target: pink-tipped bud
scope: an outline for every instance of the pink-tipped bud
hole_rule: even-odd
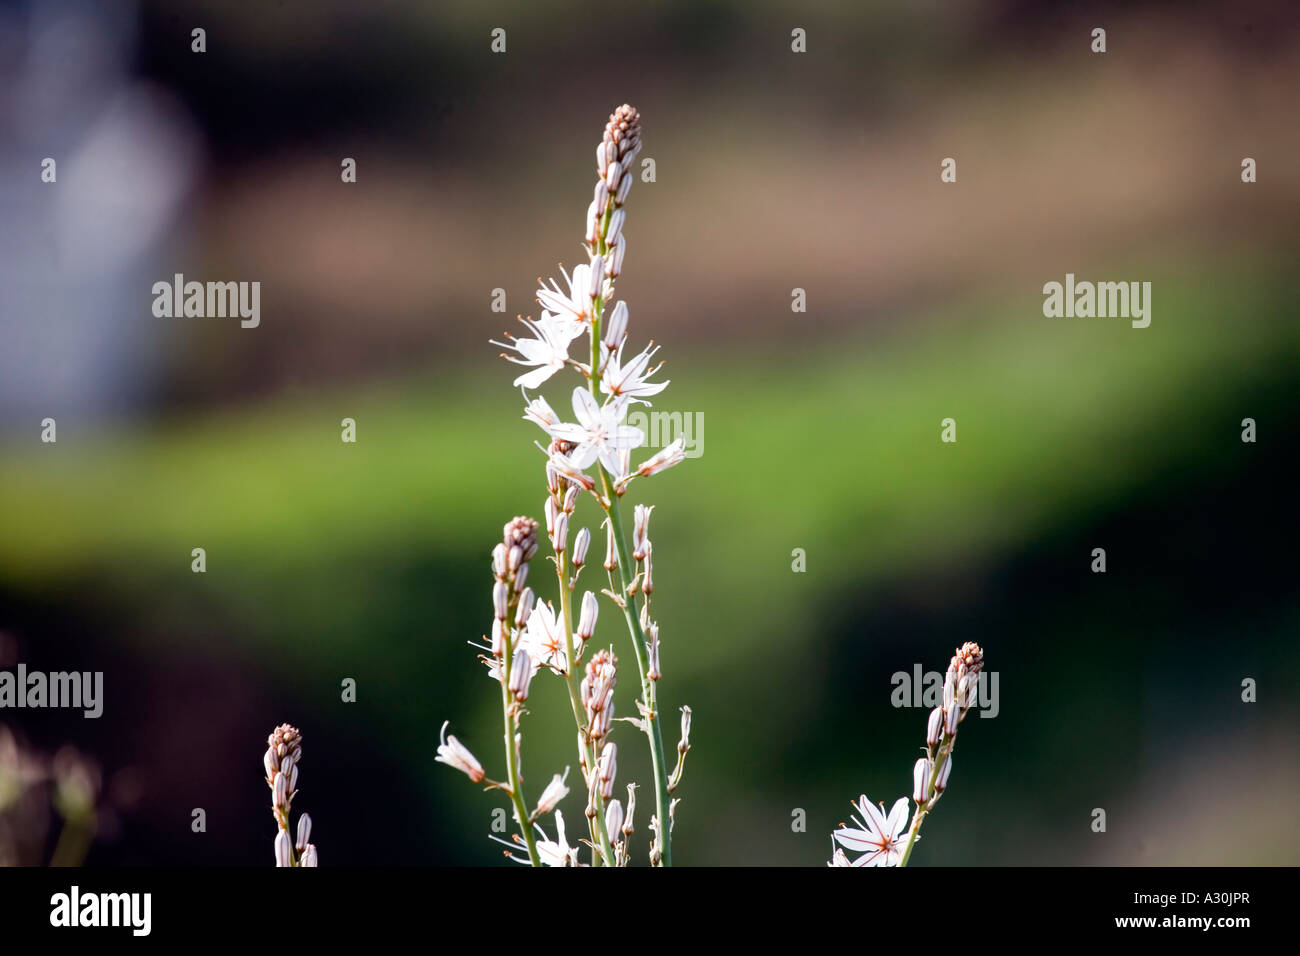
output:
[[[936,707],[931,711],[928,719],[926,740],[929,747],[933,747],[937,745],[941,738],[943,726],[944,712],[942,707]]]
[[[945,722],[944,731],[949,736],[954,736],[957,732],[958,725],[961,715],[961,710],[954,705],[945,711]]]
[[[951,773],[953,761],[952,755],[949,755],[942,765],[935,783],[935,788],[936,792],[941,793],[946,789],[949,777]]]
[[[571,561],[574,567],[580,569],[584,565],[591,538],[590,531],[585,527],[581,529],[576,537],[571,557]]]
[[[583,596],[580,616],[576,636],[583,642],[590,640],[594,633],[599,610],[598,600],[592,592],[586,591]]]
[[[611,571],[618,567],[617,547],[612,525],[607,522],[607,549],[604,562],[604,566],[607,571]]]
[[[561,508],[563,512],[570,515],[574,512],[580,493],[580,489],[575,486],[570,486],[566,492]]]
[[[612,742],[606,742],[597,761],[597,770],[601,786],[601,794],[604,799],[608,800],[612,798],[617,767],[617,745]]]
[[[521,646],[516,651],[512,662],[509,688],[516,700],[522,703],[527,699],[533,673],[532,661],[527,649]]]
[[[299,818],[297,827],[296,844],[296,848],[299,853],[303,853],[310,841],[311,827],[311,819],[308,813],[303,813]]]
[[[617,245],[611,249],[605,260],[605,266],[606,276],[611,279],[617,278],[621,274],[628,241],[626,236],[622,236]]]
[[[268,748],[264,755],[264,768],[266,771],[267,780],[272,780],[278,769],[278,760],[274,751]]]
[[[292,845],[288,832],[282,829],[277,833],[274,844],[276,867],[293,867]]]
[[[569,514],[564,512],[560,512],[555,519],[554,531],[551,537],[553,549],[557,555],[563,553],[567,547],[567,543],[569,524]]]
[[[524,627],[532,613],[535,602],[535,595],[531,588],[525,588],[519,599],[515,621],[517,627]]]
[[[625,209],[617,208],[611,217],[606,240],[608,245],[613,245],[617,243],[626,219]]]
[[[653,573],[653,558],[652,554],[653,550],[651,541],[648,538],[644,543],[644,569],[642,577],[641,588],[646,595],[652,595],[654,590]]]
[[[606,349],[610,351],[617,351],[625,342],[627,335],[629,317],[626,303],[620,299],[614,306],[607,319],[602,336],[602,340]]]
[[[637,504],[634,508],[633,537],[633,559],[637,561],[644,560],[648,538],[648,527],[653,507]]]
[[[530,564],[524,563],[515,571],[514,586],[517,591],[524,588],[529,572]]]
[[[283,772],[277,771],[273,779],[272,787],[273,791],[273,807],[278,811],[284,811],[288,809],[289,801],[289,795],[288,779]]]
[[[915,762],[913,773],[913,780],[914,784],[912,798],[918,805],[923,803],[927,800],[929,777],[931,771],[929,759],[922,757]]]
[[[606,830],[612,841],[616,842],[624,821],[624,815],[622,805],[618,799],[611,799],[608,805],[605,818]]]
[[[506,549],[504,545],[499,543],[494,548],[492,554],[494,576],[499,579],[504,578],[507,573],[506,562]]]
[[[508,612],[508,588],[504,581],[499,580],[494,584],[493,591],[494,616],[497,620],[502,621],[506,619]]]
[[[651,623],[645,628],[648,647],[648,661],[647,680],[657,681],[661,678],[658,628],[657,624]]]

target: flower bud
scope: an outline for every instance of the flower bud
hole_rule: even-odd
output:
[[[611,217],[610,223],[607,232],[607,244],[610,245],[616,244],[621,233],[626,217],[625,209],[617,208]]]
[[[953,759],[951,753],[944,762],[940,770],[935,783],[935,788],[936,792],[941,793],[946,789],[948,780],[952,769]]]
[[[277,771],[274,777],[272,786],[273,790],[273,807],[278,811],[284,811],[288,809],[289,798],[288,797],[288,779],[283,772]]]
[[[268,748],[264,755],[264,765],[268,781],[273,778],[278,769],[278,762],[274,750]]]
[[[307,844],[300,863],[302,867],[314,868],[318,867],[318,855],[316,846],[313,844]]]
[[[914,784],[912,798],[918,805],[924,803],[928,796],[927,792],[930,772],[930,761],[923,757],[916,761],[913,771],[913,780]]]
[[[648,537],[648,526],[653,506],[646,506],[638,503],[634,508],[633,537],[633,559],[638,562],[644,560]]]
[[[504,545],[499,543],[494,548],[492,554],[494,576],[499,579],[504,578],[507,572],[506,563],[506,549]]]
[[[618,566],[617,549],[612,524],[606,521],[607,531],[607,549],[604,564],[606,570],[611,571]]]
[[[623,826],[624,816],[622,805],[618,799],[611,799],[608,805],[605,818],[606,830],[612,841],[617,841],[619,832]]]
[[[276,867],[293,867],[292,847],[289,835],[286,830],[281,829],[276,835],[274,846],[276,862]]]
[[[654,592],[653,573],[652,544],[648,537],[644,543],[644,571],[642,576],[641,589],[646,595],[650,595]]]
[[[615,304],[608,317],[604,329],[602,339],[605,348],[611,352],[616,351],[622,346],[626,339],[628,326],[628,309],[626,303],[621,300]]]
[[[567,514],[571,515],[575,509],[580,493],[580,489],[575,486],[570,486],[565,495],[561,508],[561,510]]]
[[[955,704],[945,711],[945,724],[944,728],[945,732],[948,736],[952,736],[956,734],[961,714],[960,710]]]
[[[521,702],[526,701],[533,673],[532,661],[527,649],[521,646],[516,651],[511,666],[509,689],[517,701]]]
[[[494,583],[493,593],[494,616],[496,620],[503,621],[507,618],[508,608],[508,589],[506,584],[503,580],[499,580]]]
[[[552,545],[556,555],[561,554],[567,549],[567,541],[569,522],[569,513],[561,512],[555,517],[554,530],[552,537]]]
[[[304,852],[310,841],[311,825],[311,819],[308,813],[302,813],[299,818],[297,827],[296,848],[300,854]]]
[[[519,598],[518,606],[515,621],[516,626],[521,628],[525,626],[533,610],[535,601],[535,595],[531,588],[525,588]]]
[[[584,527],[579,532],[576,537],[571,557],[571,562],[575,568],[580,568],[584,565],[591,538],[590,531]]]
[[[934,747],[940,742],[943,726],[944,712],[942,707],[936,707],[931,712],[928,719],[926,742],[929,747]]]
[[[524,562],[517,570],[515,574],[514,583],[516,591],[523,589],[526,581],[528,577],[530,565]]]
[[[598,600],[592,592],[588,591],[584,593],[576,636],[583,642],[590,640],[593,635],[597,620],[599,608]]]

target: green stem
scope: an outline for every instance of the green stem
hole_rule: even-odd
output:
[[[955,735],[949,736],[945,734],[943,738],[931,772],[926,791],[928,798],[923,806],[918,806],[913,815],[912,823],[909,829],[908,840],[898,866],[906,867],[925,818],[937,803],[942,794],[935,792],[935,785],[943,765],[950,756],[955,744]]]
[[[509,687],[513,648],[508,624],[502,622],[505,634],[501,677],[503,716],[509,790],[515,809],[516,817],[527,848],[531,864],[538,868],[541,864],[532,827],[529,823],[529,815],[522,794],[517,750],[515,746],[516,726]],[[509,607],[515,605],[512,585]]]
[[[655,694],[653,683],[647,679],[648,666],[646,644],[640,624],[635,596],[628,595],[628,575],[633,567],[618,508],[618,498],[614,491],[614,479],[602,466],[598,466],[607,505],[605,509],[614,535],[619,559],[618,575],[624,614],[634,647],[646,710],[643,717],[650,746],[655,786],[656,813],[658,825],[656,839],[660,864],[671,867],[671,843],[669,813],[669,798],[661,728],[655,708]],[[598,295],[593,304],[591,344],[591,373],[589,384],[592,397],[600,402],[600,380],[601,322],[603,315],[603,296]],[[598,233],[596,251],[603,256],[608,253],[606,237],[615,206],[612,199],[607,205]]]

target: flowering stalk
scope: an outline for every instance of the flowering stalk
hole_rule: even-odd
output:
[[[613,302],[614,283],[622,269],[626,248],[624,205],[633,179],[630,167],[640,150],[640,116],[626,104],[612,113],[597,153],[598,180],[585,225],[588,260],[538,290],[541,317],[520,320],[532,335],[498,342],[506,359],[527,368],[513,383],[524,391],[526,417],[547,433],[545,470],[548,494],[543,506],[559,590],[558,611],[523,585],[531,550],[519,568],[506,541],[505,556],[497,561],[496,612],[488,671],[502,683],[509,782],[495,785],[512,793],[523,835],[531,863],[577,865],[578,847],[569,847],[558,802],[568,792],[558,774],[531,816],[523,814],[518,761],[522,696],[533,673],[545,667],[564,679],[577,732],[578,759],[587,793],[586,814],[592,865],[627,866],[634,805],[630,784],[627,812],[613,796],[617,746],[611,739],[618,662],[611,650],[599,649],[583,664],[585,651],[595,632],[599,608],[598,596],[585,591],[578,608],[573,599],[591,540],[590,530],[581,528],[570,543],[570,526],[579,499],[589,492],[606,515],[608,595],[622,610],[632,639],[641,684],[640,718],[620,718],[644,729],[650,744],[656,803],[650,859],[655,866],[670,864],[671,792],[679,784],[688,743],[689,712],[686,708],[677,767],[668,777],[656,700],[656,684],[660,677],[657,625],[650,619],[648,597],[653,590],[651,547],[646,530],[650,509],[637,506],[635,550],[630,549],[617,502],[634,479],[652,476],[685,460],[682,438],[633,468],[630,453],[645,444],[646,434],[625,422],[630,405],[648,403],[669,384],[650,380],[662,365],[650,366],[656,347],[626,356],[628,309],[625,302]],[[575,422],[564,422],[543,397],[527,394],[570,367],[587,380],[570,395]],[[482,782],[484,773],[472,756],[444,743],[438,757]],[[573,340],[588,335],[590,365],[568,357]],[[536,818],[553,809],[556,817],[556,841],[544,837]],[[510,622],[524,631],[517,641]]]
[[[297,793],[298,765],[301,754],[301,733],[289,724],[280,724],[268,737],[268,747],[264,755],[265,779],[272,793],[272,809],[278,828],[274,846],[277,867],[316,867],[318,863],[317,848],[310,842],[311,820],[307,813],[301,814],[298,821],[296,841],[291,835],[290,818],[292,800]]]
[[[953,763],[952,759],[958,728],[976,697],[978,677],[983,665],[983,652],[978,644],[969,641],[956,650],[945,676],[942,706],[931,712],[927,732],[927,756],[918,761],[914,768],[914,789],[913,796],[916,806],[899,866],[907,865],[925,819],[946,790]]]
[[[860,815],[854,816],[855,828],[843,824],[831,835],[836,846],[830,866],[906,866],[926,818],[946,790],[953,764],[952,757],[959,725],[976,699],[978,679],[983,663],[983,652],[978,644],[968,642],[956,650],[945,677],[942,705],[930,712],[927,724],[926,756],[918,759],[913,768],[913,801],[915,806],[909,826],[907,822],[908,797],[900,797],[886,814],[883,803],[873,807],[864,794],[855,806]],[[865,854],[853,861],[848,860],[844,849]]]
[[[603,493],[601,504],[606,513],[617,554],[618,597],[633,644],[642,688],[642,717],[650,747],[656,799],[655,845],[651,858],[656,865],[671,866],[671,829],[666,823],[670,802],[662,733],[655,702],[655,682],[649,678],[648,647],[627,570],[633,567],[617,501],[625,489],[601,462],[599,469]],[[592,209],[598,214],[605,205],[597,228],[592,228],[593,215],[589,212],[588,245],[594,261],[609,260],[609,288],[621,270],[627,240],[622,236],[623,206],[633,178],[629,166],[640,150],[640,115],[635,109],[625,105],[611,115],[598,155],[599,180]],[[609,345],[602,342],[601,331],[606,295],[602,292],[593,297],[590,391],[594,399],[600,396],[603,365],[602,352],[621,352],[623,328],[615,327]],[[619,229],[610,229],[617,220]]]

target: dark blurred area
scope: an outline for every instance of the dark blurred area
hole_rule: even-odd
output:
[[[1300,9],[1288,3],[884,3],[669,2],[628,9],[588,3],[82,3],[51,0],[0,9],[0,667],[104,672],[105,714],[0,709],[0,862],[65,862],[86,830],[88,865],[272,863],[273,823],[260,763],[267,732],[284,720],[304,731],[300,809],[311,813],[323,865],[499,863],[488,822],[499,804],[432,759],[443,719],[486,762],[500,763],[497,701],[470,647],[491,621],[488,553],[509,516],[540,513],[546,486],[512,377],[487,340],[536,309],[535,282],[577,262],[601,125],[620,102],[638,106],[656,176],[632,189],[620,296],[629,303],[633,341],[665,346],[668,408],[703,416],[705,453],[643,488],[654,511],[667,712],[689,703],[696,725],[673,842],[679,864],[820,865],[858,793],[888,802],[907,792],[927,712],[890,706],[892,673],[944,669],[955,646],[979,640],[1000,680],[999,716],[964,725],[951,785],[913,859],[938,864],[1293,864],[1300,862],[1295,727],[1297,513],[1289,464],[1300,427],[1295,269],[1300,203]],[[1153,282],[1153,321],[1043,318],[1041,288],[1065,276]],[[261,324],[152,316],[152,285],[173,277],[262,282]],[[538,788],[574,757],[562,691],[547,685],[530,704],[528,783]],[[619,780],[647,780],[648,760],[628,727]],[[608,607],[597,639],[626,644]],[[357,445],[339,443],[342,418],[357,420]],[[958,420],[957,444],[938,441],[944,417]],[[943,158],[957,158],[957,183],[939,182]],[[1092,28],[1107,29],[1107,53],[1090,52]],[[1243,157],[1258,161],[1258,183],[1240,181]],[[1107,549],[1107,573],[1089,571],[1093,548]],[[206,548],[208,571],[191,573],[193,547]],[[807,290],[808,312],[791,312],[793,288]],[[791,52],[793,28],[807,30],[807,53]]]

